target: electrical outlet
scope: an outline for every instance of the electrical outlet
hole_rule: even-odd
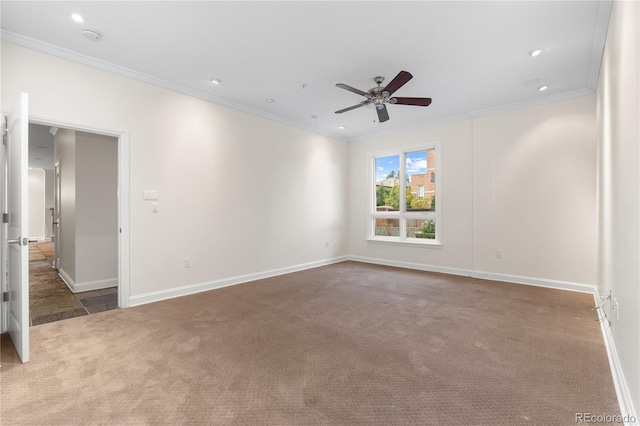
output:
[[[184,268],[190,268],[191,264],[191,259],[187,257],[188,258],[184,258]]]

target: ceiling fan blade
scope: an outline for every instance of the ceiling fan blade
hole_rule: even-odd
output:
[[[368,97],[369,94],[368,93],[358,89],[352,87],[348,85],[341,83],[339,83],[335,85],[338,87],[349,91],[363,96]]]
[[[393,94],[396,91],[409,81],[413,77],[408,71],[402,71],[384,88],[384,92],[388,92],[389,95]]]
[[[338,114],[346,112],[364,106],[373,102],[372,100],[366,100],[368,101],[364,101],[358,104],[341,110],[335,111],[336,114]]]
[[[431,98],[425,98],[405,97],[395,97],[396,101],[395,104],[405,105],[424,106],[428,106],[431,104],[432,100]]]
[[[385,122],[389,120],[389,117],[388,112],[385,105],[381,105],[383,106],[380,108],[376,108],[378,117],[379,118],[379,122]]]

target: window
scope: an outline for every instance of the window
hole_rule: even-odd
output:
[[[439,142],[390,151],[371,153],[369,158],[372,169],[370,175],[371,207],[369,213],[370,230],[368,238],[372,240],[434,245],[439,245],[441,241],[440,228],[440,204],[439,199],[440,191],[436,189],[436,182],[440,182],[439,175]]]

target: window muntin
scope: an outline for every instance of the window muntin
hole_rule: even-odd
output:
[[[439,245],[441,241],[439,204],[440,188],[436,189],[436,182],[439,182],[439,142],[406,149],[400,149],[370,154],[373,170],[371,174],[371,185],[373,194],[370,212],[370,226],[369,239],[434,245]]]

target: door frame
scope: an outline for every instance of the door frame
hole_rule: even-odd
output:
[[[54,164],[54,211],[51,232],[52,230],[52,234],[54,245],[54,255],[53,268],[57,270],[59,269],[59,255],[60,233],[60,190],[61,186],[60,173],[60,163],[59,161]]]
[[[52,117],[30,114],[29,123],[42,125],[114,137],[118,140],[117,188],[118,210],[118,226],[120,231],[118,241],[118,308],[126,308],[130,306],[130,227],[130,216],[129,163],[130,159],[129,146],[129,131],[121,129],[102,127],[90,124],[64,120]]]

